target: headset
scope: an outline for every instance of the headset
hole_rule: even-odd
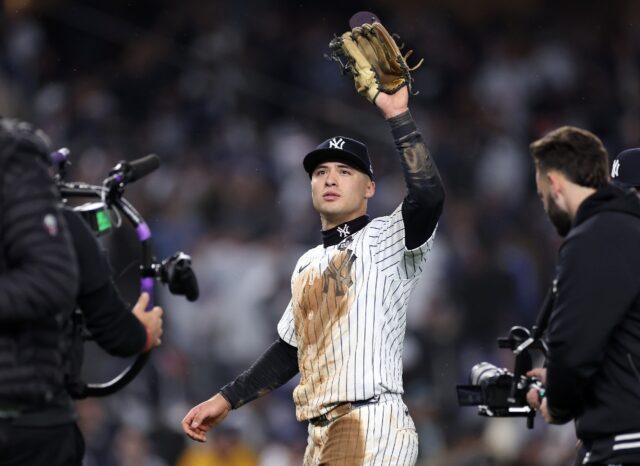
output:
[[[121,161],[114,166],[100,186],[76,181],[65,181],[70,161],[70,151],[65,147],[51,153],[50,157],[56,171],[55,180],[63,202],[68,203],[71,198],[82,198],[92,200],[72,208],[80,214],[98,237],[105,235],[114,230],[123,226],[123,218],[135,229],[140,248],[140,292],[147,292],[150,298],[147,310],[153,308],[153,294],[155,282],[159,281],[167,285],[172,294],[183,295],[190,301],[198,300],[199,292],[197,278],[191,266],[191,257],[180,250],[160,263],[154,258],[151,245],[151,232],[149,226],[130,202],[124,197],[125,187],[156,170],[160,164],[159,156],[152,154],[129,162]],[[131,365],[110,381],[103,383],[88,383],[81,381],[67,387],[72,397],[78,399],[89,397],[104,397],[117,392],[134,379],[147,362],[150,352],[141,352]]]

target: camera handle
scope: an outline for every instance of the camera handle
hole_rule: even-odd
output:
[[[523,388],[527,380],[526,374],[532,367],[532,360],[531,351],[535,350],[539,350],[546,356],[547,352],[547,348],[546,344],[542,339],[538,338],[526,328],[521,326],[513,326],[510,331],[508,337],[498,338],[498,344],[499,348],[510,349],[515,356],[514,371],[514,375],[507,400],[511,403],[516,403],[516,396],[518,389]],[[530,409],[526,411],[527,425],[528,428],[533,428],[536,414],[534,410]],[[552,306],[546,298],[543,307],[543,311]]]
[[[530,352],[532,350],[540,350],[546,358],[548,351],[548,347],[542,336],[548,325],[557,292],[557,277],[553,282],[546,295],[531,332],[523,327],[513,327],[508,338],[503,338],[498,340],[499,347],[511,349],[515,356],[515,364],[514,371],[515,381],[511,387],[509,399],[515,401],[515,397],[517,388],[517,384],[526,379],[526,374],[532,367],[532,358]],[[534,420],[536,414],[534,410],[530,410],[527,416],[527,427],[531,429],[534,425]]]

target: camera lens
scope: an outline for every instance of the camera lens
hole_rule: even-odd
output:
[[[503,370],[492,364],[487,362],[482,362],[473,366],[470,373],[470,383],[473,385],[479,385],[503,374]]]

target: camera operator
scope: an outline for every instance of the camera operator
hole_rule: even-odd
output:
[[[533,408],[540,409],[547,422],[561,424],[574,419],[581,447],[575,464],[636,464],[640,461],[640,278],[637,272],[640,262],[640,201],[633,191],[624,191],[609,183],[607,153],[600,140],[590,132],[572,127],[561,127],[531,144],[530,150],[535,163],[537,189],[547,214],[560,235],[565,238],[559,250],[557,276],[554,285],[554,301],[546,329],[548,352],[545,369],[535,369],[528,374],[541,378],[545,386],[544,396],[534,389],[526,397]]]
[[[82,217],[70,208],[60,208],[60,203],[47,168],[49,161],[49,145],[41,133],[32,131],[27,125],[10,122],[14,133],[20,128],[19,136],[39,144],[36,154],[29,159],[21,154],[27,163],[37,160],[38,166],[24,168],[35,182],[27,184],[18,176],[7,184],[4,192],[29,194],[21,184],[35,188],[30,192],[34,200],[46,189],[56,207],[54,219],[37,217],[35,226],[43,232],[56,231],[57,221],[66,226],[65,236],[56,233],[58,240],[55,246],[33,258],[41,260],[45,264],[51,263],[50,272],[55,281],[48,292],[54,297],[54,291],[64,291],[64,284],[72,291],[71,298],[64,302],[53,299],[49,312],[55,319],[57,337],[45,349],[55,356],[57,364],[55,368],[56,385],[48,390],[46,404],[34,403],[24,407],[9,396],[3,396],[4,391],[10,389],[18,393],[25,390],[24,381],[4,387],[5,375],[0,361],[0,420],[4,419],[0,432],[0,465],[81,465],[84,452],[84,442],[75,422],[75,412],[70,394],[81,395],[84,385],[80,380],[83,338],[82,331],[85,325],[99,345],[112,355],[127,357],[159,345],[162,332],[162,308],[156,307],[146,313],[149,297],[145,292],[141,295],[132,312],[121,298],[111,278],[111,271],[105,254],[93,233]],[[24,202],[11,211],[5,199],[3,210],[8,218],[21,208],[23,212],[34,207]],[[1,328],[22,338],[18,325],[3,322]],[[42,271],[31,268],[25,275],[30,280],[35,277],[41,278]],[[0,316],[13,305],[0,303]],[[16,221],[15,228],[21,227],[20,234],[28,236],[24,226]],[[74,275],[69,279],[60,271],[66,268]],[[60,238],[67,242],[66,249],[60,247]],[[40,360],[47,361],[43,354],[36,353]],[[24,246],[12,243],[8,248],[21,246],[24,251]],[[39,290],[24,290],[35,295]],[[37,449],[32,448],[35,438],[38,445]],[[41,365],[34,368],[34,372],[43,369]],[[6,176],[11,166],[7,161]],[[75,306],[82,312],[72,312]],[[32,325],[25,320],[21,325]],[[4,356],[0,345],[0,358]],[[10,232],[3,224],[3,231]],[[16,377],[21,377],[16,368]],[[0,344],[3,336],[0,331]]]
[[[74,253],[62,214],[60,200],[48,171],[49,161],[48,141],[45,135],[27,123],[0,117],[0,238],[2,249],[0,261],[0,465],[79,464],[82,459],[77,456],[78,430],[70,421],[48,422],[51,417],[64,418],[69,405],[59,397],[65,392],[63,358],[64,335],[62,323],[70,318],[78,287],[78,274]]]

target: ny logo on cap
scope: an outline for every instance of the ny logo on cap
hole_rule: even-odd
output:
[[[612,167],[611,176],[613,178],[617,178],[619,175],[620,162],[619,160],[615,160]]]
[[[337,149],[342,150],[343,146],[345,142],[343,138],[339,138],[333,137],[329,142],[329,148],[333,148]]]

